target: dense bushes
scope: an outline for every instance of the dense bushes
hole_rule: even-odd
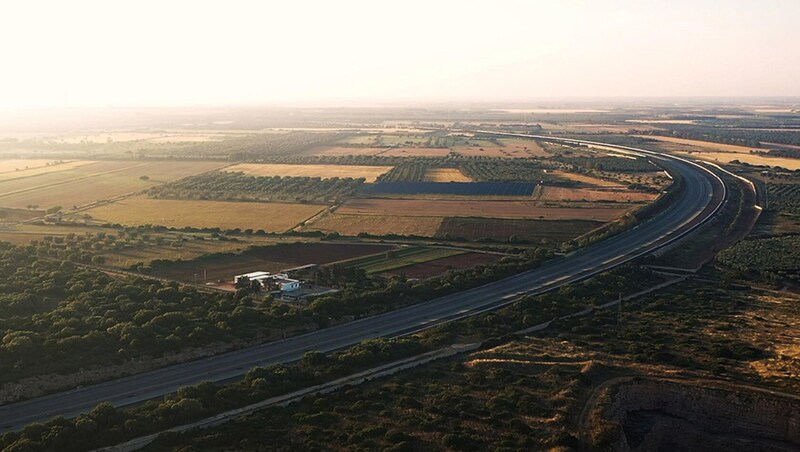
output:
[[[230,294],[208,294],[175,284],[170,285],[151,280],[116,280],[103,273],[75,266],[67,262],[37,258],[30,248],[18,248],[0,243],[0,382],[13,381],[24,377],[49,373],[67,373],[94,366],[118,363],[141,356],[157,356],[189,347],[236,339],[270,335],[270,331],[303,328],[308,321],[299,310],[281,305],[255,308],[249,298],[240,298]]]
[[[419,341],[405,338],[368,340],[356,346],[329,356],[316,352],[308,352],[294,364],[281,364],[251,369],[241,381],[226,386],[205,382],[179,389],[177,393],[160,400],[151,401],[130,410],[117,409],[108,403],[101,403],[90,412],[69,420],[60,417],[43,424],[31,424],[20,432],[8,433],[0,437],[0,450],[56,450],[60,451],[85,450],[118,443],[127,439],[146,434],[261,400],[325,382],[376,365],[423,353],[429,348]]]
[[[800,184],[791,184],[767,183],[767,198],[768,202],[767,207],[770,210],[783,212],[796,215],[800,215]]]
[[[743,241],[719,253],[717,257],[717,261],[730,268],[745,272],[756,272],[771,280],[779,280],[785,278],[800,282],[800,236],[787,236]]]

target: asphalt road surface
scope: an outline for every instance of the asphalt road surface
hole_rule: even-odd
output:
[[[222,381],[240,377],[253,367],[295,361],[308,351],[328,352],[348,347],[370,338],[398,336],[425,329],[441,323],[495,309],[514,302],[520,295],[544,292],[609,269],[653,251],[678,238],[711,217],[722,202],[723,196],[713,196],[715,190],[725,191],[721,181],[708,171],[688,161],[669,157],[667,163],[672,173],[681,173],[686,183],[685,191],[669,208],[650,220],[622,233],[573,253],[548,262],[539,268],[475,288],[427,302],[278,341],[204,358],[98,384],[54,394],[0,407],[0,433],[17,430],[32,422],[43,422],[55,416],[73,417],[89,411],[100,402],[108,401],[117,406],[124,406],[172,393],[182,386],[195,384],[204,381]]]

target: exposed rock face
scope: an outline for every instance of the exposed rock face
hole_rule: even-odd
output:
[[[612,392],[611,399],[601,414],[602,420],[619,426],[613,442],[613,449],[628,451],[717,451],[721,450],[764,451],[800,451],[800,398],[786,397],[768,392],[719,386],[704,386],[660,380],[637,379],[617,385]]]

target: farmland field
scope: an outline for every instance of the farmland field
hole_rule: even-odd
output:
[[[654,135],[636,135],[637,137],[682,145],[691,146],[708,149],[714,152],[740,153],[747,154],[754,149],[751,147],[712,142],[664,136]]]
[[[212,255],[191,260],[163,263],[154,266],[153,273],[161,277],[187,281],[193,280],[196,273],[202,275],[204,270],[209,281],[231,281],[234,275],[255,271],[265,271],[276,272],[293,267],[309,264],[324,264],[387,251],[395,247],[390,245],[311,243],[294,243],[255,247],[236,254]]]
[[[234,240],[221,240],[213,238],[208,234],[189,234],[169,231],[157,232],[143,232],[132,239],[125,235],[125,231],[116,230],[111,228],[74,228],[60,230],[56,228],[50,229],[50,225],[39,226],[48,234],[21,231],[14,233],[0,232],[0,239],[20,244],[29,243],[32,239],[41,241],[44,236],[59,237],[68,237],[73,234],[79,236],[94,236],[98,233],[103,233],[107,236],[116,236],[118,240],[112,245],[106,244],[100,249],[93,249],[92,254],[103,257],[102,266],[121,269],[135,269],[142,265],[147,265],[155,260],[168,259],[191,259],[211,253],[238,252],[255,245],[261,246],[288,241],[289,238],[270,236],[250,236],[238,238]],[[96,243],[103,243],[102,239],[96,239]]]
[[[513,237],[519,240],[538,241],[546,240],[557,242],[567,241],[584,234],[601,226],[603,222],[580,220],[563,221],[559,220],[529,220],[507,219],[467,218],[458,218],[448,217],[443,220],[440,227],[435,236],[443,238],[475,240],[486,238],[503,241],[509,240]]]
[[[444,157],[448,155],[452,152],[449,148],[439,148],[417,147],[398,147],[394,148],[383,148],[378,154],[389,157]]]
[[[402,195],[427,194],[474,196],[531,196],[535,189],[536,185],[532,183],[481,182],[393,182],[382,182],[366,187],[362,192],[369,195],[397,194]]]
[[[17,224],[0,230],[0,241],[4,241],[20,245],[26,245],[34,241],[41,241],[45,236],[62,237],[72,234],[82,235],[87,234],[93,235],[98,233],[115,234],[119,232],[114,229],[88,226],[49,224],[44,225],[38,224]]]
[[[424,181],[431,182],[472,182],[472,179],[463,174],[458,168],[428,168],[425,173],[424,177]]]
[[[328,233],[335,232],[344,235],[353,236],[363,233],[380,236],[394,234],[407,236],[411,235],[431,237],[436,233],[442,221],[442,217],[414,217],[390,215],[381,216],[377,215],[344,215],[337,213],[332,214],[326,213],[302,228],[303,231],[319,231]]]
[[[25,221],[33,218],[40,217],[45,213],[41,211],[30,210],[24,209],[4,209],[0,208],[0,224],[14,223],[16,222]]]
[[[73,167],[62,171],[52,171],[57,165],[44,168],[52,172],[9,180],[0,180],[0,207],[25,208],[33,204],[43,209],[54,206],[62,206],[66,208],[83,205],[146,189],[158,184],[221,167],[225,163],[193,161],[179,162],[174,161],[160,162],[102,161]],[[70,162],[65,165],[70,165],[76,162]]]
[[[546,201],[595,201],[626,202],[630,203],[647,202],[655,200],[658,196],[657,194],[643,193],[625,189],[619,190],[605,190],[581,188],[573,188],[545,186],[538,192],[534,199]]]
[[[39,166],[27,169],[22,169],[18,171],[14,170],[0,173],[0,181],[4,181],[25,178],[39,175],[56,173],[58,172],[65,171],[85,165],[96,163],[96,161],[84,160],[78,161],[71,161],[43,166]]]
[[[518,158],[541,157],[546,157],[550,156],[536,141],[520,139],[502,139],[499,146],[495,144],[491,143],[487,145],[478,147],[474,146],[456,146],[453,151],[463,155],[473,156],[477,155],[495,157]]]
[[[334,165],[323,165],[305,164],[301,165],[287,164],[264,164],[242,163],[225,168],[225,171],[234,172],[242,172],[247,175],[256,176],[278,176],[311,177],[331,178],[335,177],[344,178],[365,178],[367,183],[374,182],[380,175],[390,171],[393,167],[385,166]]]
[[[440,275],[450,270],[459,270],[471,268],[477,265],[483,265],[492,263],[500,259],[501,255],[482,253],[469,252],[442,258],[426,262],[408,266],[388,272],[392,274],[404,275],[409,278],[418,278],[422,279]]]
[[[163,143],[168,142],[172,143],[191,142],[219,141],[230,135],[235,135],[235,133],[228,131],[222,132],[218,131],[170,130],[163,131],[143,132],[121,131],[111,131],[102,133],[88,134],[75,134],[58,137],[55,141],[61,143],[70,143],[74,144],[85,143],[96,143],[101,144],[105,143],[134,141]],[[243,134],[246,132],[242,132],[238,134]]]
[[[692,153],[680,152],[685,156],[724,163],[730,163],[735,160],[752,165],[779,166],[789,170],[800,170],[800,159],[787,158],[781,157],[771,157],[755,154],[748,154],[728,152],[700,152]]]
[[[313,151],[313,155],[332,156],[366,155],[382,155],[382,153],[388,150],[387,148],[365,147],[354,147],[332,146],[324,146]]]
[[[614,181],[610,181],[587,175],[561,171],[553,172],[553,174],[559,177],[591,186],[602,187],[625,188],[620,184]]]
[[[443,248],[411,247],[407,247],[376,255],[359,258],[352,260],[339,263],[344,266],[361,268],[369,274],[375,274],[393,271],[406,267],[448,257],[464,254],[466,251]]]
[[[153,261],[162,259],[177,260],[188,260],[212,253],[227,253],[240,252],[252,246],[262,246],[295,240],[294,238],[269,236],[264,237],[256,236],[250,236],[233,240],[216,240],[209,238],[198,240],[194,234],[190,236],[172,232],[157,235],[167,239],[163,245],[156,245],[152,243],[142,244],[127,244],[119,250],[108,250],[101,253],[105,260],[104,266],[126,269],[139,264],[147,265]],[[178,236],[187,237],[185,241],[175,240]]]
[[[621,216],[629,209],[625,205],[601,205],[560,207],[556,206],[546,206],[534,201],[482,201],[391,199],[354,199],[347,202],[337,209],[336,213],[342,215],[378,216],[435,217],[472,217],[522,219],[553,219],[570,220],[579,219],[601,221],[611,221]]]
[[[324,206],[304,204],[212,201],[154,199],[135,197],[90,209],[86,212],[96,221],[102,223],[117,223],[127,225],[143,225],[148,224],[179,228],[187,227],[233,229],[262,229],[268,232],[283,232],[289,230],[323,210]]]
[[[306,202],[328,203],[351,196],[361,188],[364,179],[340,178],[323,179],[307,177],[251,176],[236,172],[215,171],[185,178],[177,181],[154,187],[147,191],[147,195],[154,198],[179,199],[191,199],[237,201],[288,202]]]
[[[53,165],[58,165],[58,161],[50,159],[5,159],[0,161],[0,173],[15,172],[20,172],[33,169],[47,167]],[[70,162],[60,163],[63,164]]]

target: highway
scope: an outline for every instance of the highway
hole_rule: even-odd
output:
[[[84,387],[0,407],[0,433],[17,430],[32,422],[42,422],[56,416],[72,417],[90,410],[98,403],[108,401],[117,406],[124,406],[172,393],[182,386],[195,384],[205,380],[218,382],[239,377],[255,366],[290,362],[298,359],[309,350],[328,352],[348,347],[370,338],[399,336],[422,330],[442,323],[488,311],[513,303],[522,295],[541,293],[591,276],[651,252],[679,238],[712,217],[724,200],[724,185],[717,177],[703,167],[684,159],[656,155],[649,151],[614,146],[617,148],[662,159],[671,172],[681,174],[686,182],[683,194],[668,208],[652,219],[622,233],[562,257],[549,261],[538,268],[469,290],[379,315],[361,319],[289,338]],[[553,141],[558,139],[554,137],[537,137]],[[517,136],[535,137],[531,135],[513,134]]]

